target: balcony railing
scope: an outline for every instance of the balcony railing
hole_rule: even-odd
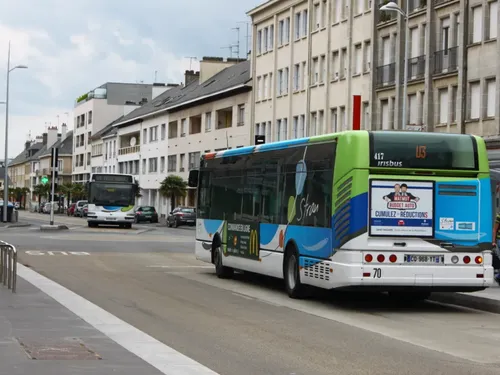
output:
[[[137,146],[132,146],[121,148],[118,151],[118,155],[123,155],[135,153],[140,152],[140,145],[135,145]]]
[[[397,16],[396,12],[382,11],[380,11],[379,14],[379,23],[390,22],[388,21],[394,20],[398,17]]]
[[[435,52],[434,57],[434,74],[440,74],[453,72],[458,70],[458,47],[453,47],[451,48]]]
[[[391,63],[389,64],[377,67],[377,78],[376,83],[377,87],[381,87],[385,86],[394,85],[395,83],[395,71],[396,65],[395,63]]]
[[[414,80],[423,78],[425,74],[425,55],[422,55],[417,57],[411,58],[408,61],[408,80]]]

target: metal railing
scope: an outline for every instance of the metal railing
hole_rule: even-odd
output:
[[[0,281],[3,285],[8,287],[14,293],[16,292],[17,276],[17,251],[14,246],[3,241],[0,241]]]

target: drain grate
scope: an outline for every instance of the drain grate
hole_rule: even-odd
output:
[[[101,356],[90,349],[78,338],[60,339],[40,339],[34,340],[17,338],[17,340],[30,359],[37,360],[98,360],[102,359]]]

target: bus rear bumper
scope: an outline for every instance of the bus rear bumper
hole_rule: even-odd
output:
[[[401,289],[425,289],[434,292],[469,292],[483,290],[496,284],[494,280],[494,271],[492,266],[487,264],[489,259],[485,259],[485,264],[440,265],[388,264],[343,263],[331,261],[320,261],[304,257],[302,261],[301,279],[303,283],[327,289],[352,289],[376,291],[391,291]]]

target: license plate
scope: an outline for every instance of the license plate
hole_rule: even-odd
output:
[[[193,222],[195,221],[191,219],[189,219],[185,221],[189,222]]]
[[[117,218],[109,217],[105,219],[108,221],[115,221],[116,219]]]
[[[421,264],[444,264],[444,256],[442,255],[421,255],[405,254],[404,257],[404,263]]]

